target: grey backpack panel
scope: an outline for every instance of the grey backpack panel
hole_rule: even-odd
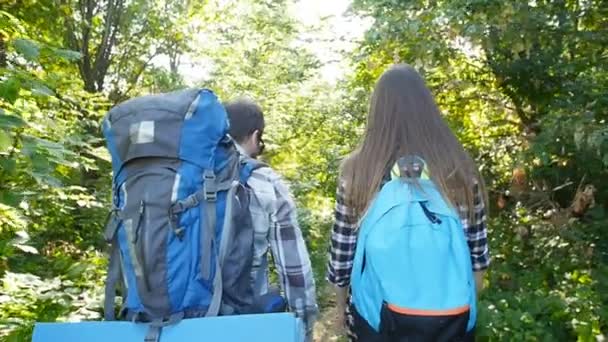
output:
[[[253,305],[253,288],[251,278],[251,271],[253,263],[254,233],[253,225],[249,209],[249,190],[239,183],[229,194],[233,200],[227,202],[227,206],[222,244],[223,250],[219,250],[222,262],[223,296],[223,314],[240,313],[248,313]]]
[[[198,89],[188,89],[164,94],[139,97],[120,104],[113,108],[107,115],[107,120],[112,127],[115,139],[114,143],[122,161],[127,162],[133,159],[143,157],[161,157],[178,158],[181,131],[184,119],[190,111],[195,109],[195,100],[198,93]]]
[[[146,159],[132,161],[126,167],[127,173],[132,175],[124,182],[123,193],[126,200],[122,213],[124,222],[132,222],[125,227],[128,237],[128,247],[137,280],[138,294],[149,315],[156,317],[168,316],[170,305],[166,286],[167,272],[166,247],[170,224],[167,210],[170,206],[177,173],[175,161],[163,160],[155,160],[154,166],[150,167],[151,161]],[[146,168],[144,164],[149,164]]]

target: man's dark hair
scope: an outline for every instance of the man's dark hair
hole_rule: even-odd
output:
[[[260,137],[264,130],[265,124],[262,109],[255,103],[248,99],[239,99],[226,103],[225,106],[230,122],[230,128],[229,133],[238,143],[243,141],[257,130],[260,130]]]

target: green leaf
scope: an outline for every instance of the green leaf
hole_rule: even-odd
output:
[[[26,39],[18,39],[14,41],[14,46],[17,52],[23,56],[26,59],[30,61],[36,61],[39,57],[40,53],[40,49],[38,45],[34,42],[30,40]]]
[[[15,247],[26,253],[33,254],[39,254],[39,253],[37,249],[31,246],[22,244],[14,244]]]
[[[8,175],[14,175],[16,168],[16,161],[13,159],[0,158],[0,169],[1,169]]]
[[[0,16],[3,16],[7,18],[7,19],[14,20],[14,21],[18,20],[18,19],[9,13],[5,11],[1,10],[0,11]]]
[[[32,93],[35,95],[49,96],[53,96],[54,92],[46,86],[44,84],[37,82],[35,82],[32,87]]]
[[[37,172],[30,172],[31,175],[37,182],[55,187],[61,187],[62,185],[61,181],[58,179],[50,175],[46,172],[45,173]]]
[[[2,110],[0,110],[0,128],[5,129],[17,128],[22,127],[27,125],[25,121],[19,117],[11,115],[3,114]]]
[[[22,154],[30,158],[37,152],[38,146],[35,141],[33,137],[25,136],[24,136],[21,142],[22,146],[21,150]]]
[[[6,131],[2,130],[0,130],[0,152],[4,152],[8,150],[12,145],[12,140],[10,136]]]
[[[0,83],[0,98],[4,99],[11,104],[12,104],[17,100],[21,86],[20,82],[14,78],[10,78],[5,81]]]
[[[29,235],[26,231],[22,230],[18,230],[20,231],[15,232],[16,238],[16,243],[21,243],[21,244],[25,243],[30,240],[30,236]]]
[[[39,153],[35,153],[31,158],[32,165],[34,172],[42,173],[46,173],[50,172],[51,166],[48,159],[43,155]]]
[[[104,146],[100,146],[91,150],[90,151],[91,154],[101,160],[111,163],[111,157],[109,153],[105,147]]]
[[[68,61],[74,61],[79,60],[82,56],[80,52],[71,50],[61,49],[52,49],[53,53],[57,56]]]
[[[6,217],[5,213],[2,213],[2,206],[4,205],[6,206],[15,208],[19,206],[19,205],[23,199],[23,195],[18,193],[9,191],[4,191],[6,192],[0,192],[0,218],[3,214]],[[11,159],[10,161],[15,161]]]
[[[68,278],[76,279],[81,276],[86,272],[88,268],[86,264],[79,262],[77,262],[72,265],[69,268],[65,273]]]

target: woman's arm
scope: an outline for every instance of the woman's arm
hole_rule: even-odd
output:
[[[343,287],[334,287],[335,290],[337,305],[338,312],[342,312],[341,313],[345,312],[347,303],[348,301],[348,292],[347,288]]]
[[[485,205],[479,186],[475,186],[474,192],[475,196],[474,204],[475,206],[475,215],[471,220],[467,220],[467,224],[465,227],[464,226],[470,251],[473,270],[476,284],[476,288],[478,293],[483,289],[483,278],[486,270],[489,266],[490,262],[487,233],[487,218]]]
[[[356,221],[354,211],[346,205],[344,198],[344,189],[339,185],[336,196],[335,219],[332,229],[329,251],[329,258],[327,270],[327,280],[335,287],[338,315],[338,320],[337,324],[343,324],[343,319],[348,299],[348,289],[350,285],[350,276],[353,264],[357,238]]]
[[[336,202],[334,216],[334,223],[332,229],[329,250],[329,258],[327,276],[327,280],[334,285],[338,287],[348,287],[350,284],[350,276],[353,264],[357,237],[357,222],[353,209],[346,205],[343,186],[339,186],[336,195]]]

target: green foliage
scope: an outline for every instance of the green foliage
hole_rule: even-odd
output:
[[[91,246],[99,246],[103,203],[108,195],[108,162],[98,156],[96,146],[101,140],[88,132],[96,129],[106,102],[102,97],[88,94],[82,90],[81,83],[71,77],[73,70],[70,66],[79,54],[33,39],[27,33],[26,24],[3,11],[0,15],[10,20],[0,23],[0,32],[6,34],[0,44],[0,51],[7,56],[6,65],[1,65],[0,90],[0,280],[2,288],[0,299],[0,337],[13,341],[27,340],[34,321],[53,321],[70,317],[77,319],[98,318],[99,314],[88,312],[99,307],[101,268],[105,259]],[[80,186],[83,171],[99,172],[104,169],[99,185],[88,188]],[[96,297],[90,297],[96,291]]]
[[[349,56],[353,70],[336,85],[326,84],[319,75],[321,63],[300,35],[308,29],[288,14],[293,1],[186,1],[116,0],[100,1],[6,0],[0,6],[0,283],[0,340],[21,341],[30,338],[33,322],[99,319],[106,259],[101,234],[110,191],[110,162],[100,135],[99,121],[110,105],[140,94],[173,90],[192,82],[214,89],[224,101],[245,95],[254,98],[264,109],[267,125],[265,137],[269,151],[263,157],[289,181],[298,205],[300,223],[309,248],[322,308],[331,307],[332,299],[324,278],[335,187],[341,161],[357,144],[365,124],[369,95],[378,76],[392,63],[404,61],[418,68],[429,83],[446,120],[481,167],[493,198],[505,195],[510,202],[490,224],[490,248],[494,259],[486,280],[488,287],[480,298],[479,340],[568,340],[593,341],[608,332],[608,238],[604,229],[608,189],[604,184],[608,165],[607,114],[608,62],[605,6],[599,1],[535,1],[517,2],[486,0],[431,1],[353,0],[353,12],[376,20],[357,49]],[[579,185],[594,184],[596,205],[580,219],[542,221],[540,217],[549,206],[565,216]],[[514,166],[524,168],[528,176],[519,196],[509,196]],[[181,73],[185,61],[201,65],[190,74]],[[524,200],[539,195],[544,200],[537,204]]]
[[[105,258],[100,254],[92,250],[67,258],[64,251],[54,250],[48,250],[46,257],[51,258],[56,257],[50,265],[46,262],[37,260],[51,268],[53,273],[62,275],[53,277],[48,274],[45,278],[29,273],[18,273],[6,272],[1,281],[2,294],[0,298],[0,336],[4,336],[6,341],[20,341],[27,340],[31,333],[33,322],[73,321],[101,319],[100,304],[103,299],[103,274],[101,270],[105,263]],[[40,267],[36,264],[30,267]]]
[[[573,224],[557,227],[537,219],[520,209],[518,217],[505,216],[494,221],[489,236],[494,261],[487,278],[489,288],[483,292],[480,302],[479,340],[499,340],[544,341],[567,340],[592,341],[608,328],[606,306],[608,298],[606,294],[607,267],[605,221],[589,225]]]

